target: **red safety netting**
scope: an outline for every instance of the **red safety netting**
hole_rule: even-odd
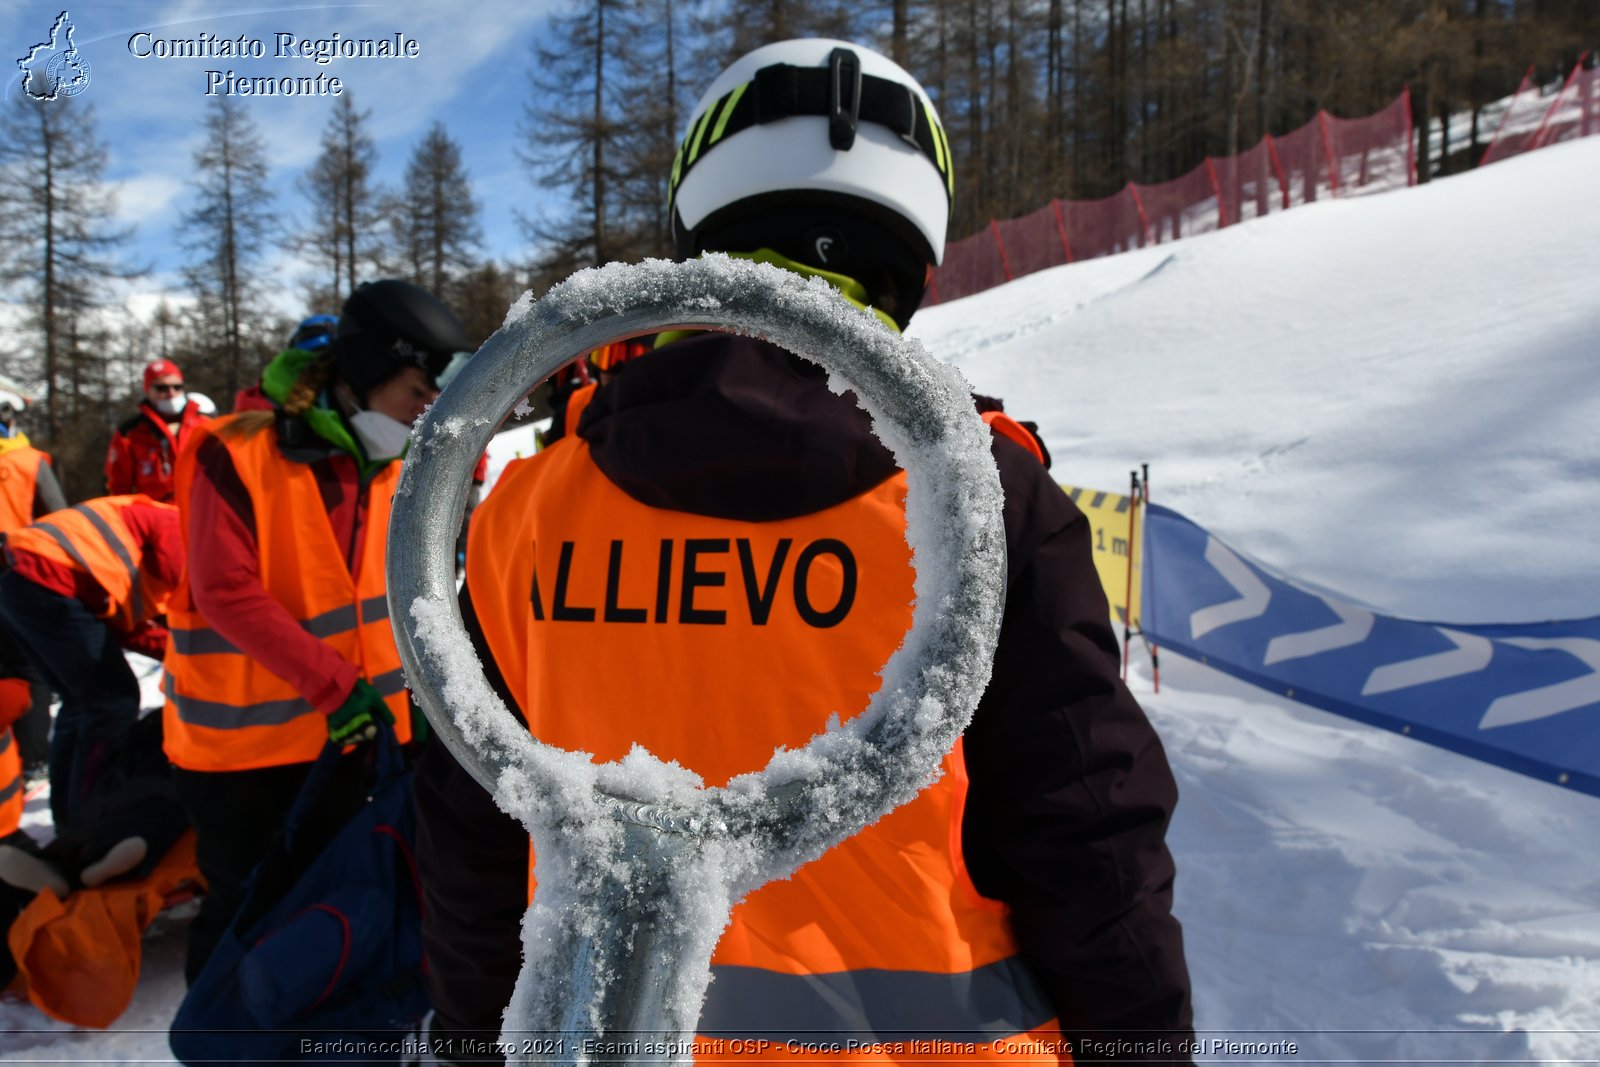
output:
[[[946,245],[943,262],[934,273],[924,305],[929,305],[971,295],[1002,284],[1008,280],[992,233],[987,229],[967,238]]]
[[[1211,160],[1175,180],[1150,185],[1130,183],[1113,196],[1093,201],[1055,201],[1021,218],[991,222],[987,229],[947,245],[943,264],[935,271],[925,305],[968,296],[1038,270],[1200,234],[1324,197],[1408,185],[1414,180],[1409,99],[1404,93],[1393,104],[1366,119],[1344,120],[1321,113],[1311,123],[1281,138],[1268,138],[1240,155]]]
[[[1215,162],[1208,159],[1205,164],[1175,179],[1155,184],[1128,183],[1141,209],[1150,243],[1160,243],[1215,230],[1232,222],[1219,210],[1220,192]]]
[[[1286,208],[1288,204],[1287,188],[1274,156],[1270,139],[1265,139],[1246,152],[1216,160],[1213,165],[1224,195],[1223,202],[1229,224],[1252,219]]]
[[[1533,88],[1534,67],[1529,66],[1506,108],[1501,114],[1489,144],[1479,162],[1480,167],[1524,149],[1512,143],[1515,138],[1531,138],[1548,105]]]
[[[1542,131],[1533,147],[1541,147],[1563,141],[1600,133],[1600,66],[1589,70],[1576,69],[1545,118]]]
[[[1041,209],[1019,218],[993,223],[993,229],[1004,254],[1004,263],[1012,278],[1070,262],[1074,257],[1056,202],[1052,202]]]
[[[1289,206],[1296,207],[1334,196],[1333,173],[1329,166],[1329,147],[1328,128],[1320,112],[1316,119],[1292,132],[1272,139],[1270,143],[1286,182]]]
[[[1333,163],[1333,186],[1337,195],[1358,195],[1365,192],[1390,189],[1410,184],[1415,172],[1410,99],[1409,90],[1382,111],[1358,120],[1343,119],[1323,113],[1328,153]]]
[[[1056,201],[1072,252],[1074,261],[1105,256],[1143,246],[1146,227],[1130,186],[1110,197],[1088,201]]]
[[[1479,163],[1484,165],[1561,141],[1600,133],[1600,69],[1583,69],[1589,53],[1584,53],[1553,97],[1529,91],[1532,69],[1527,74],[1503,117],[1494,138]]]

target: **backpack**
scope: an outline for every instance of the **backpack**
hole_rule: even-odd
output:
[[[254,872],[241,909],[180,1006],[168,1040],[179,1061],[322,1059],[364,1062],[398,1062],[406,1038],[428,1010],[421,931],[421,890],[413,849],[415,830],[411,775],[391,728],[384,724],[377,740],[373,789],[369,801],[309,864],[295,854],[295,841],[302,823],[321,798],[342,750],[332,742],[321,752],[287,817],[284,832]]]

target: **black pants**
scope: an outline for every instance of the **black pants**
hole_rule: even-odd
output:
[[[14,723],[12,727],[24,765],[29,768],[47,763],[49,757],[50,711],[52,696],[50,688],[22,647],[19,641],[0,616],[0,677],[25,679],[30,687],[30,705],[25,714]]]
[[[243,903],[245,881],[273,844],[312,764],[304,763],[235,772],[206,772],[173,768],[178,794],[196,831],[197,864],[208,885],[201,909],[190,928],[185,971],[187,982],[194,982]],[[342,758],[333,778],[302,832],[300,855],[313,855],[320,850],[364,803],[368,786],[365,746]]]
[[[75,598],[49,590],[12,571],[0,572],[0,615],[45,679],[62,696],[50,745],[51,815],[58,831],[69,829],[81,797],[91,790],[108,756],[124,743],[140,711],[140,686],[112,629]]]

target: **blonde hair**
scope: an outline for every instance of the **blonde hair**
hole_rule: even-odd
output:
[[[315,360],[305,366],[291,387],[281,407],[285,415],[291,418],[300,416],[315,404],[317,397],[334,375],[333,353],[325,351]],[[225,436],[240,438],[252,436],[274,424],[275,412],[254,410],[239,413],[224,421],[218,432]]]

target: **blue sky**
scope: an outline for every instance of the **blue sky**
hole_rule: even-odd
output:
[[[503,259],[529,252],[513,212],[560,209],[561,201],[537,190],[515,152],[534,43],[555,0],[288,5],[97,0],[65,4],[75,29],[73,42],[91,72],[82,98],[92,101],[109,158],[106,178],[117,186],[120,219],[136,229],[130,258],[154,267],[131,301],[136,308],[162,290],[181,293],[176,225],[192,200],[191,169],[206,110],[216,102],[207,96],[208,69],[252,77],[338,77],[360,111],[370,111],[369,129],[377,143],[379,181],[396,185],[416,142],[437,119],[457,141],[481,207],[487,252]],[[318,155],[321,133],[337,100],[332,96],[240,98],[264,140],[281,223],[293,231],[313,224],[309,206],[295,184]],[[0,37],[4,43],[4,102],[14,102],[22,91],[17,59],[48,38],[63,1],[6,0],[0,11]],[[398,33],[416,44],[416,58],[336,58],[326,64],[275,55],[280,32],[302,39],[391,39]],[[265,57],[162,58],[156,41],[199,41],[204,36],[261,42]],[[297,292],[304,263],[276,256],[269,269],[288,292]]]

